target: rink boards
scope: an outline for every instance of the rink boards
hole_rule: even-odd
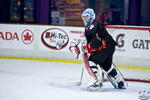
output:
[[[76,57],[72,55],[69,51],[69,47],[71,39],[80,40],[85,40],[84,35],[83,37],[84,32],[84,28],[82,27],[69,27],[61,26],[39,25],[32,25],[12,24],[0,24],[0,58],[15,59],[28,59],[32,60],[36,59],[60,62],[75,63],[80,63],[81,65],[81,58],[78,60],[75,59]],[[116,51],[114,55],[114,63],[117,64],[120,68],[133,69],[145,71],[150,71],[150,61],[149,63],[150,57],[150,31],[149,33],[150,27],[146,27],[124,26],[106,26],[107,30],[118,43],[118,46],[116,47]]]

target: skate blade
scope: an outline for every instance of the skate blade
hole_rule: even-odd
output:
[[[90,92],[103,92],[103,88],[87,88],[87,91]]]

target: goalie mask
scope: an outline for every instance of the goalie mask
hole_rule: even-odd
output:
[[[84,24],[86,27],[90,25],[95,18],[95,14],[93,10],[93,9],[88,8],[82,12],[82,19],[84,23]]]

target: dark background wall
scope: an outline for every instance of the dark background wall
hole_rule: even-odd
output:
[[[100,12],[102,10],[99,8],[103,8],[101,3],[103,3],[103,5],[106,1],[111,3],[118,4],[116,3],[122,4],[126,1],[129,1],[129,3],[124,6],[128,6],[129,10],[127,12],[128,22],[125,24],[130,25],[144,25],[149,26],[150,24],[150,8],[149,3],[150,5],[150,0],[88,0],[88,4],[87,7],[92,8],[94,9],[96,13]],[[31,23],[40,24],[50,24],[51,19],[50,14],[51,14],[50,3],[51,0],[35,0],[34,7],[34,21]],[[3,23],[13,23],[10,20],[10,0],[0,0],[0,22]],[[25,21],[23,15],[24,17],[23,7],[24,5],[22,2],[21,6],[22,6],[21,9],[23,11],[19,12],[21,13],[21,18],[19,22],[14,22],[17,23],[29,23]],[[124,8],[123,6],[125,5],[121,5],[122,13],[123,16],[126,16],[126,13],[123,13]],[[23,0],[21,0],[21,2],[25,1]],[[74,24],[72,23],[71,23],[72,25]],[[83,1],[85,0],[81,0]]]

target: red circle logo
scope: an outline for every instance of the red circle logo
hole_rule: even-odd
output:
[[[33,32],[31,30],[27,29],[23,31],[21,38],[24,44],[28,45],[32,43],[34,38]]]

